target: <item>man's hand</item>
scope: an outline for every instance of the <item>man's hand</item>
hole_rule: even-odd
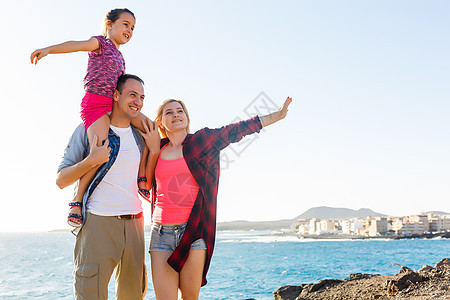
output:
[[[152,154],[159,154],[160,150],[160,143],[161,139],[160,135],[158,131],[158,126],[156,122],[154,122],[147,118],[147,119],[141,121],[145,130],[144,132],[140,131],[142,135],[145,140],[146,144]]]
[[[103,145],[101,146],[97,146],[98,138],[96,135],[94,135],[92,143],[90,146],[90,152],[88,157],[89,163],[93,165],[93,166],[100,165],[108,161],[110,156],[110,152],[111,148],[109,146],[109,139],[106,139]]]

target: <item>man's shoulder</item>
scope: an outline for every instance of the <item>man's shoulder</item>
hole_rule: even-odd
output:
[[[80,123],[75,129],[72,135],[72,140],[77,140],[84,143],[88,141],[88,138],[87,131],[83,123]]]
[[[73,133],[66,148],[64,152],[63,158],[58,168],[58,173],[62,169],[66,167],[71,166],[79,162],[84,159],[87,155],[89,151],[89,144],[86,130],[83,124],[79,124],[76,128]]]
[[[83,123],[81,123],[75,128],[74,133],[75,135],[75,133],[79,134],[83,134],[83,135],[87,134],[86,128],[85,127]]]
[[[132,125],[130,123],[130,126],[133,132],[135,132],[137,134],[141,135],[140,130]]]

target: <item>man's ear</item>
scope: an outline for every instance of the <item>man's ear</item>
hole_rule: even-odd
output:
[[[118,100],[120,93],[117,89],[114,90],[113,99],[114,101],[118,101]]]

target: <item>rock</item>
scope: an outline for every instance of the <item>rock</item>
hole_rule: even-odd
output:
[[[356,273],[350,275],[348,279],[339,280],[333,279],[322,280],[315,284],[304,284],[300,286],[288,286],[280,288],[273,293],[276,300],[313,300],[318,299],[323,300],[346,299],[415,299],[419,300],[438,299],[450,299],[450,259],[446,258],[437,263],[435,267],[424,265],[417,273],[407,267],[403,267],[399,265],[401,269],[399,274],[386,276]]]
[[[398,292],[409,288],[411,284],[414,284],[428,280],[428,278],[421,275],[413,271],[407,271],[409,272],[403,274],[399,279],[395,280],[391,280],[387,282],[387,291],[389,295],[394,295]]]
[[[443,259],[436,264],[435,267],[437,269],[449,269],[450,267],[450,259],[446,258]]]
[[[431,271],[432,269],[433,271],[433,267],[429,266],[425,264],[426,265],[422,265],[424,266],[420,269],[419,270],[418,272],[421,273],[426,273]]]
[[[397,263],[394,263],[393,266],[396,265],[400,267],[401,268],[399,274],[403,273],[412,272],[414,271],[409,268],[405,266],[402,266]]]
[[[281,287],[274,292],[273,291],[274,298],[275,300],[294,299],[298,297],[302,291],[304,285],[300,285],[302,286],[285,286]]]
[[[342,280],[330,279],[320,280],[317,284],[314,284],[310,285],[306,287],[305,286],[303,290],[307,290],[309,292],[314,292],[319,290],[325,288],[333,286],[342,282]]]
[[[396,285],[394,280],[387,280],[386,285],[386,287],[388,295],[393,295],[397,294],[399,290],[397,286]]]
[[[355,274],[350,274],[349,279],[350,280],[356,280],[360,279],[369,278],[374,276],[378,276],[380,274],[375,275],[371,274],[353,273]]]

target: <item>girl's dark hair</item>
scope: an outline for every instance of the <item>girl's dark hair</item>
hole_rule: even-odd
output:
[[[123,13],[127,13],[131,14],[135,19],[135,16],[133,12],[126,8],[118,8],[111,10],[106,14],[103,26],[102,34],[106,37],[107,35],[107,27],[108,21],[111,21],[113,23],[121,17],[119,16]]]

